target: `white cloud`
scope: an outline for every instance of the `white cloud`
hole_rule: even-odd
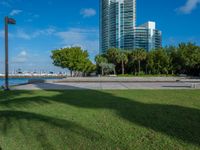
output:
[[[0,5],[4,6],[5,7],[9,7],[9,8],[13,6],[15,4],[19,2],[21,2],[21,0],[0,0]]]
[[[41,16],[37,14],[35,14],[34,13],[33,18],[39,18]]]
[[[190,14],[195,8],[196,10],[197,5],[199,5],[200,4],[200,0],[187,0],[187,1],[184,6],[179,7],[181,8],[176,9],[177,12],[183,14]]]
[[[5,34],[4,36],[5,33],[4,30],[0,30],[0,38],[4,38]],[[7,33],[9,34],[9,37],[13,38],[15,36],[11,33]]]
[[[9,36],[17,38],[20,38],[26,40],[30,40],[34,38],[36,38],[40,36],[48,36],[53,35],[56,31],[54,27],[50,27],[45,29],[40,29],[30,32],[28,32],[22,29],[17,29],[17,30],[15,34],[9,35]],[[1,31],[0,32],[0,37],[4,35],[2,34],[5,32]]]
[[[21,51],[19,55],[19,56],[24,57],[26,57],[27,56],[27,52],[25,51]]]
[[[16,36],[17,38],[21,38],[26,40],[30,40],[31,39],[31,35],[27,33],[23,30],[22,29],[18,29],[17,32]]]
[[[82,44],[81,43],[85,43],[86,42],[96,40],[94,39],[98,37],[98,30],[94,29],[88,29],[74,28],[70,28],[69,30],[61,32],[57,32],[56,35],[62,39],[65,44],[67,43],[71,45],[73,45],[77,43],[80,43],[80,44],[80,45],[84,45],[86,44]]]
[[[77,41],[81,41],[85,39],[85,35],[84,37],[83,32],[81,29],[72,28],[72,29],[67,30],[69,31],[58,32],[57,35],[62,39],[64,43],[68,43],[75,44]]]
[[[68,30],[63,32],[57,32],[56,34],[58,37],[62,39],[62,43],[63,47],[79,46],[86,50],[88,50],[89,54],[93,57],[97,54],[98,54],[99,50],[98,31],[99,30],[93,29],[84,29],[76,28],[72,28]]]
[[[91,17],[96,15],[96,10],[92,8],[84,8],[86,9],[82,9],[80,12],[80,14],[84,17]]]
[[[17,10],[16,9],[12,10],[9,14],[10,16],[14,16],[19,14],[23,11],[21,10]]]
[[[48,36],[53,35],[57,32],[56,31],[54,27],[50,27],[45,29],[40,29],[30,32],[25,31],[24,29],[18,28],[15,33],[9,33],[9,37],[14,38],[18,38],[26,40],[32,40],[30,39],[36,38],[40,36]],[[4,31],[2,30],[0,30],[0,38],[3,38],[4,36]]]
[[[50,27],[45,29],[39,30],[37,30],[32,33],[32,38],[35,38],[42,35],[46,36],[53,35],[56,31],[54,27]]]
[[[1,39],[4,35],[4,31],[2,30],[0,30],[0,37]]]
[[[26,22],[32,22],[40,17],[40,15],[32,13],[28,13],[28,19],[25,19]]]
[[[20,51],[20,52],[17,56],[12,59],[12,63],[24,63],[28,61],[28,54],[26,50],[24,50]]]
[[[86,50],[88,50],[89,54],[93,57],[97,54],[98,54],[99,48],[99,42],[98,37],[99,39],[99,33],[98,29],[92,28],[71,28],[65,31],[59,31],[59,33],[55,27],[50,27],[48,28],[35,30],[35,31],[28,32],[23,29],[17,29],[17,31],[11,35],[8,35],[12,38],[20,38],[26,40],[30,40],[38,37],[45,36],[54,36],[58,38],[61,42],[60,42],[56,44],[57,46],[55,47],[64,47],[79,46]],[[2,31],[0,31],[0,37],[2,37],[4,36],[4,32]],[[26,53],[21,53],[21,55]]]
[[[5,2],[4,0],[0,2],[0,5],[7,7],[11,7],[10,3],[6,1]]]

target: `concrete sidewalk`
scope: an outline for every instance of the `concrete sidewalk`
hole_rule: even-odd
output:
[[[34,84],[20,85],[12,87],[12,90],[60,90],[79,89],[89,89],[94,90],[115,89],[119,89],[123,90],[128,89],[200,89],[200,83],[186,82],[71,82],[59,83],[55,83],[51,82],[53,83],[38,83]]]
[[[49,82],[61,83],[76,82],[80,83],[78,82],[178,82],[176,81],[185,82],[199,82],[200,84],[200,78],[181,77],[69,77],[61,80],[57,80],[51,81]]]
[[[179,81],[184,78],[176,77],[69,77],[65,78],[61,80],[56,80],[54,81],[62,83],[69,82],[175,82],[179,80]],[[200,83],[200,78],[199,81]]]

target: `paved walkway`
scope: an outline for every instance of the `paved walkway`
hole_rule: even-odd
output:
[[[16,86],[11,89],[16,90],[38,90],[42,89],[47,90],[58,90],[77,89],[93,89],[97,90],[106,89],[147,89],[200,89],[200,83],[184,82],[73,82],[59,83],[55,83],[51,82],[53,83],[41,83],[22,85]]]
[[[178,81],[187,82],[200,82],[200,78],[194,78],[192,79],[188,77],[69,77],[61,80],[57,80],[57,82],[62,82],[60,83],[67,82],[174,82]]]

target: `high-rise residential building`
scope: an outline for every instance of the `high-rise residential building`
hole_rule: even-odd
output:
[[[100,0],[100,49],[103,54],[108,48],[113,47],[124,49],[132,49],[133,47],[133,28],[135,27],[136,23],[136,0]]]
[[[161,31],[157,30],[156,27],[156,23],[150,21],[146,23],[137,27],[134,27],[134,36],[133,41],[134,45],[134,49],[138,48],[142,48],[148,51],[150,51],[150,50],[162,47],[162,35]]]
[[[122,49],[127,50],[132,50],[136,48],[144,48],[148,51],[155,48],[163,46],[161,44],[161,32],[155,29],[153,22],[149,22],[145,24],[138,27],[136,27],[136,0],[100,0],[100,53],[105,53],[109,48],[113,47]]]

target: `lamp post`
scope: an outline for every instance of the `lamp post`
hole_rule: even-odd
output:
[[[6,16],[5,19],[5,90],[9,90],[9,66],[8,51],[8,25],[11,24],[16,24],[16,21],[13,19]]]

